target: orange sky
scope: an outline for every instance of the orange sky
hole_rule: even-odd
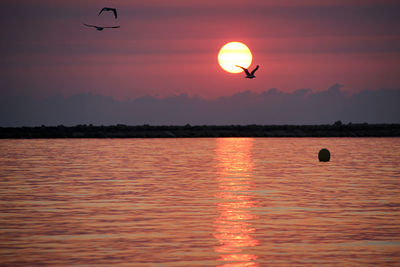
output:
[[[1,2],[0,7],[5,11],[2,20],[0,51],[2,60],[0,67],[1,95],[24,94],[45,96],[61,94],[66,96],[88,92],[111,96],[121,100],[150,94],[164,96],[183,93],[209,98],[233,94],[247,90],[258,92],[274,88],[289,92],[302,88],[310,88],[316,91],[324,90],[336,83],[344,84],[344,90],[357,91],[367,89],[400,88],[400,4],[396,1],[271,1],[234,1],[230,0],[208,1],[108,1],[100,4],[96,1],[31,1],[25,0],[17,1],[6,0]],[[242,41],[252,50],[254,64],[260,64],[256,80],[243,79],[243,74],[230,74],[222,70],[217,63],[217,54],[222,45],[230,41]],[[121,25],[120,29],[105,30],[101,33],[83,26],[82,22],[103,25]],[[97,16],[98,11],[104,6],[115,6],[120,13],[117,21],[108,13]]]

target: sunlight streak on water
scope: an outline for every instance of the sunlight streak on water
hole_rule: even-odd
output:
[[[257,218],[249,209],[256,206],[250,191],[253,187],[251,174],[253,165],[251,155],[251,151],[253,139],[226,138],[217,140],[216,161],[216,165],[218,172],[217,179],[219,183],[219,190],[217,194],[217,204],[220,215],[215,222],[216,232],[214,235],[218,240],[221,246],[216,247],[215,251],[220,253],[220,260],[227,263],[219,266],[259,266],[253,261],[257,259],[256,255],[245,253],[246,248],[256,246],[259,242],[252,235],[255,230],[251,225],[251,221]]]

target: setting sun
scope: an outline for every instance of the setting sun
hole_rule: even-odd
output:
[[[233,73],[239,73],[243,71],[242,69],[236,66],[237,65],[247,68],[249,67],[252,61],[252,55],[250,49],[244,44],[240,42],[231,42],[224,45],[219,52],[218,57],[218,61],[221,68],[228,72]]]

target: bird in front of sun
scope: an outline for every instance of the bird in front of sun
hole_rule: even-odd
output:
[[[103,8],[102,8],[98,15],[98,16],[104,11],[112,11],[114,15],[115,19],[117,19],[117,12],[116,8],[105,7]]]
[[[222,69],[230,73],[240,73],[244,71],[246,74],[245,78],[252,79],[256,77],[254,73],[258,70],[259,66],[258,64],[251,72],[247,69],[251,64],[252,60],[252,54],[250,50],[243,42],[230,42],[224,45],[220,50],[218,54],[218,62]]]
[[[245,78],[252,79],[257,77],[253,74],[258,70],[259,66],[258,64],[250,73],[249,70],[246,68],[242,67],[238,65],[234,65],[236,66],[242,69],[243,69],[243,70],[246,74]]]
[[[101,26],[91,25],[83,23],[84,25],[88,27],[92,27],[96,29],[97,31],[101,31],[107,28],[120,28],[120,26],[108,26],[110,27],[106,26]]]

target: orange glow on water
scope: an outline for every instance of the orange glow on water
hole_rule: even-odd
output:
[[[395,138],[244,138],[150,139],[0,139],[0,206],[0,266],[74,265],[127,266],[280,266],[317,266],[334,264],[338,266],[396,266],[400,260],[399,248],[400,232],[400,178],[400,139]],[[318,161],[317,154],[322,144],[332,152],[331,162],[322,164]]]
[[[227,264],[220,266],[259,266],[255,261],[258,257],[248,252],[246,248],[258,246],[259,241],[252,236],[256,229],[252,227],[251,222],[257,217],[251,213],[250,209],[256,206],[250,191],[252,186],[251,173],[253,166],[251,155],[251,150],[254,139],[248,138],[229,138],[218,140],[216,153],[218,174],[217,179],[219,183],[219,190],[216,196],[218,200],[217,204],[219,213],[219,217],[215,220],[215,231],[214,235],[220,245],[214,249],[220,256],[219,260]]]

